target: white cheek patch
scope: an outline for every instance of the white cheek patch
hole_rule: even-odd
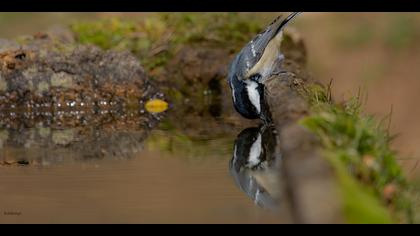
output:
[[[258,88],[258,84],[256,82],[248,80],[245,80],[246,86],[247,91],[249,99],[252,104],[256,109],[259,114],[261,112],[260,95],[257,89]]]
[[[252,145],[250,149],[249,157],[247,166],[249,167],[253,167],[257,165],[260,161],[259,158],[261,154],[262,147],[261,140],[261,134],[259,134],[256,140]]]

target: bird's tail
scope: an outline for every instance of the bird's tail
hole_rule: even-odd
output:
[[[275,34],[276,35],[282,30],[284,26],[288,23],[295,17],[301,13],[302,12],[295,12],[293,13],[292,13],[286,18],[282,21],[281,21],[276,30],[274,34],[273,35],[275,38]],[[279,17],[275,20],[277,20],[281,17]]]

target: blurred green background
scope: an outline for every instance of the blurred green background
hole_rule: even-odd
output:
[[[361,88],[368,96],[365,105],[366,112],[381,118],[392,112],[391,132],[398,135],[392,145],[406,158],[399,160],[407,170],[411,177],[419,174],[417,163],[420,158],[420,99],[420,13],[303,13],[289,26],[298,30],[306,43],[308,51],[308,67],[316,79],[326,83],[333,79],[333,96],[339,101],[356,95]],[[133,19],[147,17],[155,13],[0,13],[0,38],[14,38],[18,36],[31,34],[45,30],[55,25],[65,25],[77,21],[93,20],[101,18],[118,17]],[[242,13],[250,15],[249,19],[259,21],[263,27],[279,13]]]

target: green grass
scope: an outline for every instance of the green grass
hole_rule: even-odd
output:
[[[301,124],[312,132],[317,135],[323,146],[326,154],[336,171],[343,195],[344,210],[347,220],[352,223],[373,222],[378,223],[401,222],[412,222],[412,204],[410,199],[405,196],[408,184],[399,165],[396,160],[396,154],[390,147],[391,137],[383,121],[379,121],[371,116],[364,115],[361,109],[360,96],[338,105],[332,101],[330,90],[319,85],[313,85],[306,89],[305,94],[312,108],[312,114],[302,119]]]
[[[168,50],[159,55],[147,55],[154,47],[156,47],[165,30],[165,25],[162,25],[162,21],[153,21],[145,20],[140,22],[128,21],[124,21],[117,18],[111,18],[113,19],[99,20],[88,22],[80,22],[72,24],[71,28],[74,33],[75,31],[78,42],[84,44],[92,44],[100,47],[104,49],[125,50],[130,51],[143,60],[141,61],[145,67],[150,70],[165,62],[162,58],[162,54],[167,54]]]

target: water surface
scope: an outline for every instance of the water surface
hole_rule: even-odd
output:
[[[230,129],[224,128],[227,124],[220,121],[207,122],[207,126],[212,127],[213,133],[202,127],[193,127],[181,130],[169,125],[170,121],[164,121],[154,129],[146,129],[141,123],[136,125],[137,129],[132,126],[130,120],[143,120],[135,117],[131,119],[124,118],[124,125],[115,125],[119,119],[100,119],[108,121],[100,125],[93,123],[82,125],[67,122],[57,127],[57,121],[41,122],[22,122],[18,120],[3,122],[0,132],[0,211],[0,223],[279,223],[288,221],[268,205],[264,206],[255,196],[255,189],[261,192],[261,187],[246,188],[238,179],[239,174],[232,169],[236,136],[243,130],[245,125],[230,125]],[[245,181],[257,183],[253,177],[245,177]]]

